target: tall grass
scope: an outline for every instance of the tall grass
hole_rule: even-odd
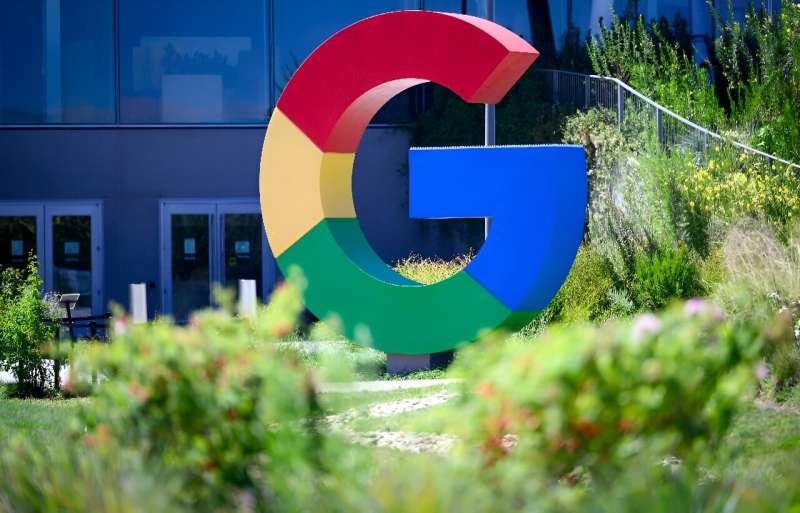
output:
[[[730,312],[751,315],[761,315],[760,307],[765,304],[771,313],[777,309],[796,306],[800,297],[800,229],[796,229],[784,244],[770,225],[762,222],[751,220],[742,220],[735,224],[728,232],[722,246],[723,263],[726,273],[730,278],[720,285],[717,290],[717,296]]]
[[[795,331],[800,321],[800,227],[796,228],[786,243],[782,242],[770,226],[764,223],[750,220],[740,222],[729,231],[722,248],[723,261],[727,278],[716,289],[716,298],[734,316],[763,323],[771,321],[778,312],[777,320],[772,322],[765,353],[771,370],[767,391],[780,395],[800,382],[800,350]]]
[[[413,254],[405,259],[399,261],[393,266],[394,270],[404,277],[412,280],[424,285],[434,284],[449,278],[468,265],[474,256],[474,252],[470,249],[466,254],[458,256],[451,260],[447,260],[440,258],[428,258]]]

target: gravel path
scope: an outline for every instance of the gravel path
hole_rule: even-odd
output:
[[[403,413],[424,409],[443,404],[455,396],[455,394],[449,391],[443,391],[438,393],[426,396],[405,399],[380,403],[369,406],[367,413],[368,417],[388,417]]]
[[[429,388],[453,384],[460,381],[456,379],[420,379],[418,380],[395,380],[373,381],[367,381],[344,383],[332,383],[322,384],[320,388],[321,392],[326,393],[376,392],[400,390],[424,388]]]
[[[352,441],[360,444],[415,453],[424,453],[447,454],[458,439],[451,435],[382,431],[374,431],[362,433],[353,433],[347,437]]]
[[[442,454],[447,453],[457,440],[455,436],[429,433],[418,433],[383,431],[361,432],[353,430],[350,426],[355,419],[366,417],[388,417],[408,412],[417,411],[443,404],[455,396],[455,392],[443,391],[437,393],[421,397],[384,402],[350,409],[338,414],[328,416],[324,419],[332,430],[343,435],[351,441],[355,443],[416,453],[427,452]],[[430,380],[440,382],[444,380]]]

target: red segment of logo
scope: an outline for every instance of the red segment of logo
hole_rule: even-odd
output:
[[[399,11],[379,15],[357,22],[328,39],[305,60],[287,84],[276,106],[324,152],[350,153],[355,152],[365,128],[378,110],[391,98],[405,89],[424,82],[431,81],[446,87],[469,103],[498,103],[539,55],[533,47],[514,33],[498,25],[476,17],[425,11]]]

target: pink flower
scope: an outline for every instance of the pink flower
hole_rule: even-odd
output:
[[[757,377],[760,381],[764,381],[769,378],[770,372],[768,367],[763,360],[756,364],[755,369],[755,373]]]
[[[658,333],[662,325],[661,320],[656,316],[650,313],[646,313],[638,316],[634,321],[632,328],[632,336],[634,341],[640,341],[647,336]]]
[[[720,321],[725,319],[724,312],[716,305],[707,301],[702,298],[692,298],[687,300],[683,307],[684,314],[688,316],[709,315],[712,319]]]
[[[120,316],[115,317],[113,323],[113,331],[115,335],[123,335],[127,331],[128,325],[128,320],[127,316],[123,315],[118,315]]]
[[[691,316],[702,314],[707,308],[706,301],[701,298],[692,298],[687,300],[685,304],[683,309],[685,314]]]

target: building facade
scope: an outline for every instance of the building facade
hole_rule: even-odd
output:
[[[261,223],[257,198],[260,150],[270,112],[288,78],[313,48],[343,26],[370,15],[400,9],[425,9],[486,15],[484,0],[349,0],[338,2],[295,0],[0,0],[0,266],[23,266],[29,251],[37,254],[47,290],[81,293],[80,311],[101,313],[111,301],[126,307],[128,283],[147,282],[150,314],[170,314],[183,319],[191,311],[209,304],[213,284],[234,285],[239,278],[256,279],[263,300],[279,277]],[[358,150],[353,185],[357,210],[367,236],[384,260],[396,260],[414,252],[446,256],[465,249],[465,241],[442,238],[442,221],[408,220],[406,193],[407,124],[426,106],[425,88],[417,88],[395,99],[376,116]],[[650,18],[684,16],[698,41],[714,35],[704,1],[495,0],[495,20],[531,41],[547,41],[557,49],[570,25],[586,33],[612,13],[639,12]],[[742,13],[746,2],[735,1]]]

